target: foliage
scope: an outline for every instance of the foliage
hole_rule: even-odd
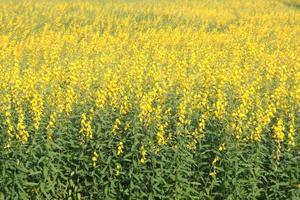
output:
[[[0,6],[0,199],[300,199],[300,136],[300,68],[299,11],[280,1],[229,0],[149,1],[69,1],[65,0],[37,1],[1,0]]]

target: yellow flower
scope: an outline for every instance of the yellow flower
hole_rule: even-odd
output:
[[[218,150],[219,148],[219,151],[224,151],[225,149],[225,143],[223,143],[219,146]]]
[[[118,130],[120,129],[121,121],[117,118],[115,121],[114,125],[112,130],[113,134],[117,134]]]
[[[28,141],[29,137],[29,133],[26,129],[25,120],[25,115],[23,109],[21,105],[20,104],[17,108],[18,118],[17,127],[18,133],[17,137],[22,143],[26,143]]]
[[[105,96],[104,91],[101,91],[101,90],[97,92],[96,95],[96,106],[100,109],[102,110],[104,108],[106,99],[106,94]]]
[[[93,117],[91,116],[87,117],[85,113],[82,113],[81,118],[81,127],[80,132],[87,136],[88,138],[92,138],[93,136],[92,123]]]
[[[219,157],[217,155],[212,162],[213,167],[219,159]]]
[[[289,132],[288,137],[288,144],[291,146],[295,146],[295,142],[294,138],[296,133],[295,123],[295,119],[293,115],[291,115],[290,118]]]
[[[212,172],[210,172],[209,175],[213,177],[217,176],[216,175],[216,172],[214,171]]]
[[[121,171],[121,165],[118,163],[116,166],[116,174],[115,172],[116,176],[119,176]]]
[[[160,144],[166,144],[165,135],[165,126],[161,124],[158,126],[157,137],[158,144],[162,145]]]
[[[94,151],[93,154],[92,159],[93,167],[96,167],[96,163],[98,159],[98,155],[96,151]]]
[[[276,125],[273,126],[274,132],[274,137],[277,142],[280,143],[284,140],[285,136],[284,131],[284,127],[283,120],[280,118],[279,118],[276,124]]]
[[[125,131],[129,129],[130,125],[129,126],[129,122],[126,122],[124,129]]]
[[[55,126],[55,125],[57,118],[57,114],[58,113],[54,112],[50,115],[50,119],[46,128],[48,136],[48,139],[51,140],[52,140],[52,133],[53,129]]]
[[[144,164],[146,160],[147,150],[146,152],[145,148],[143,144],[141,147],[141,157],[140,161],[143,165]]]
[[[124,145],[123,147],[123,142],[119,142],[118,146],[117,147],[117,155],[121,155],[123,153]]]

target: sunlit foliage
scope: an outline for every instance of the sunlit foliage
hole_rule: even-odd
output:
[[[291,7],[285,1],[260,0],[236,0],[220,1],[216,0],[136,1],[63,1],[55,0],[29,1],[1,0],[0,5],[0,153],[0,169],[3,173],[0,183],[0,194],[21,198],[66,198],[99,197],[127,199],[152,198],[180,199],[185,198],[205,199],[209,197],[238,199],[250,194],[252,198],[299,198],[300,170],[294,171],[299,160],[300,66],[300,14],[297,6]],[[248,166],[239,165],[250,178],[248,183],[241,182],[239,171],[231,166],[242,158],[247,160]],[[9,182],[14,171],[8,166],[22,167],[24,177],[20,178],[20,182]],[[276,176],[263,177],[263,170],[276,172]],[[52,170],[49,180],[42,169]],[[277,177],[281,170],[288,170],[283,178]],[[187,171],[178,177],[171,177],[180,170]],[[146,183],[143,187],[137,186],[137,182]],[[182,159],[188,160],[185,164],[180,165]],[[47,167],[46,161],[54,164]],[[44,176],[44,183],[38,176]],[[48,189],[43,189],[52,182]],[[247,152],[245,145],[249,145]]]

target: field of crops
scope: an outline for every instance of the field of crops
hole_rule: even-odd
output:
[[[140,0],[87,0],[83,1],[75,0],[0,0],[0,199],[205,199],[300,199],[300,12],[298,1],[262,0]]]

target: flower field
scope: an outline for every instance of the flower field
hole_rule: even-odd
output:
[[[174,0],[114,0],[73,0],[0,0],[0,200],[5,199],[300,199],[300,10],[298,1],[262,0]]]

